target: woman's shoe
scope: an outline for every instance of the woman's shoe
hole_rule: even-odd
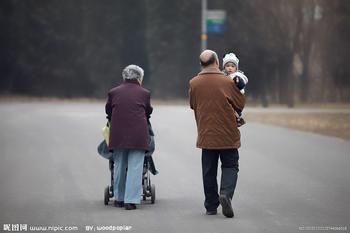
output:
[[[115,199],[114,204],[115,207],[120,207],[120,208],[124,207],[124,202],[122,201],[116,201]]]
[[[131,203],[125,203],[125,210],[132,210],[136,209],[136,205]]]

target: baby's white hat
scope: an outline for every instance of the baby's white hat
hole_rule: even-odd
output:
[[[225,64],[229,62],[230,62],[236,65],[237,69],[238,69],[239,60],[235,54],[233,53],[228,53],[227,55],[226,53],[223,59],[223,67],[225,67]]]

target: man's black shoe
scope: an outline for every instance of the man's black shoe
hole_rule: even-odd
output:
[[[224,195],[220,195],[219,200],[222,207],[222,211],[223,215],[227,217],[227,218],[231,218],[234,217],[234,213],[232,208],[230,199]]]
[[[122,207],[120,208],[124,207],[124,202],[122,201],[116,201],[115,199],[114,204],[114,206],[117,207]]]
[[[217,210],[215,209],[215,210],[208,211],[210,210],[208,210],[206,211],[206,215],[216,215],[217,214]]]
[[[128,210],[132,210],[136,209],[136,205],[135,204],[125,203],[125,209]]]

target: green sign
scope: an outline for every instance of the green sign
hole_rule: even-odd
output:
[[[207,32],[210,33],[219,33],[223,32],[225,28],[226,12],[225,10],[207,10],[206,20]]]

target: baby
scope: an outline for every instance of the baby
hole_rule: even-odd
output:
[[[224,55],[223,60],[223,66],[224,70],[223,71],[227,76],[233,80],[238,88],[241,92],[243,95],[245,92],[244,88],[248,82],[248,78],[244,75],[243,71],[238,70],[239,59],[237,57],[234,53],[228,53]],[[242,117],[242,111],[239,109],[235,109],[236,116],[237,122],[237,126],[239,127],[245,124],[245,120]]]

